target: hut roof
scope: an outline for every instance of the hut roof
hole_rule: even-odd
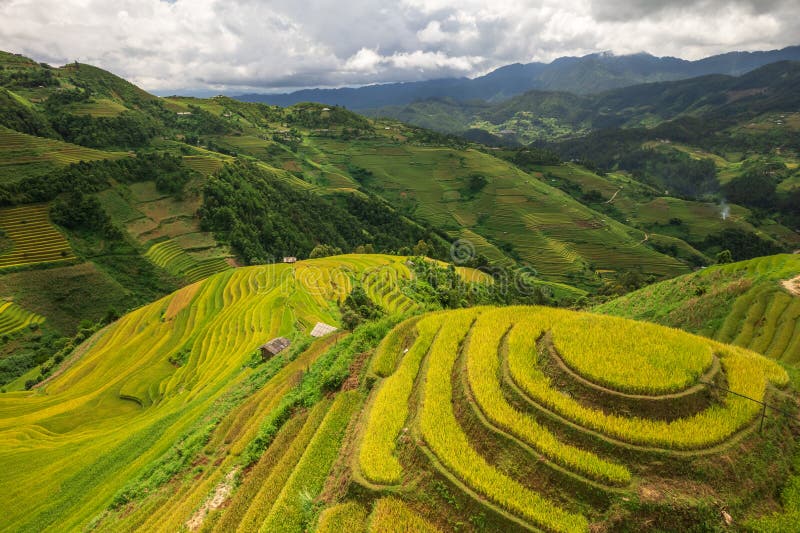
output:
[[[313,337],[321,337],[333,332],[339,329],[334,326],[321,322],[317,322],[310,334]]]
[[[273,355],[277,354],[289,346],[291,342],[290,340],[284,337],[279,337],[271,340],[260,347],[263,352],[265,350]]]

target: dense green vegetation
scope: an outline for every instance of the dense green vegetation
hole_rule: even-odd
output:
[[[199,212],[203,228],[214,232],[222,241],[229,242],[248,265],[275,261],[284,256],[308,257],[312,250],[320,244],[337,247],[341,250],[352,251],[358,246],[371,245],[376,252],[393,252],[404,247],[408,248],[425,239],[435,243],[434,255],[443,255],[441,237],[415,224],[396,212],[378,198],[353,195],[337,195],[324,197],[296,188],[277,180],[269,171],[252,164],[241,164],[224,168],[207,182],[204,189],[204,203]]]

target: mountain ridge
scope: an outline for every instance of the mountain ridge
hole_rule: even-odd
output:
[[[432,80],[369,85],[355,88],[321,89],[307,89],[281,94],[252,93],[233,96],[239,100],[285,106],[306,101],[314,101],[331,105],[339,105],[358,110],[407,103],[422,99],[438,97],[452,97],[462,101],[477,99],[490,101],[503,99],[532,89],[555,90],[586,94],[652,81],[663,81],[694,77],[705,74],[740,74],[770,63],[783,60],[800,60],[800,46],[791,46],[778,50],[751,52],[730,52],[694,61],[670,57],[658,57],[645,53],[625,55],[610,55],[606,53],[596,53],[578,57],[561,57],[549,63],[514,63],[500,67],[485,75],[474,78],[447,78]]]

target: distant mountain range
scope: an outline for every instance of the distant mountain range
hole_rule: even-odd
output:
[[[482,100],[492,102],[500,101],[531,90],[560,91],[582,94],[591,94],[643,83],[677,80],[712,74],[740,75],[768,64],[785,60],[800,61],[800,45],[779,50],[756,52],[732,52],[692,61],[671,57],[656,57],[650,54],[616,55],[609,53],[599,53],[578,57],[563,57],[548,63],[511,64],[497,69],[486,75],[475,78],[449,78],[416,82],[382,84],[353,88],[325,89],[307,89],[285,94],[248,94],[237,96],[238,100],[284,106],[310,101],[343,106],[351,109],[362,110],[409,103],[432,98],[451,98],[459,101]]]
[[[461,134],[473,140],[489,144],[523,143],[573,137],[606,128],[653,127],[663,122],[680,117],[709,116],[745,119],[771,111],[790,111],[800,107],[800,61],[780,61],[756,69],[739,76],[716,74],[674,81],[640,84],[589,95],[577,95],[566,92],[532,90],[496,103],[477,101],[464,102],[453,98],[433,98],[412,103],[361,111],[367,115],[392,118],[406,123],[447,133]]]

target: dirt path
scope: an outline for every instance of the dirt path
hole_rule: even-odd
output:
[[[789,280],[785,280],[781,282],[782,286],[792,294],[796,296],[800,297],[800,276],[795,277]]]
[[[208,513],[221,507],[228,499],[233,490],[234,480],[239,469],[232,469],[225,477],[223,481],[218,484],[212,496],[204,502],[204,503],[185,524],[190,531],[198,531],[202,526]]]
[[[613,202],[616,197],[622,189],[620,188],[614,193],[610,199],[605,202],[607,204],[609,204]]]

